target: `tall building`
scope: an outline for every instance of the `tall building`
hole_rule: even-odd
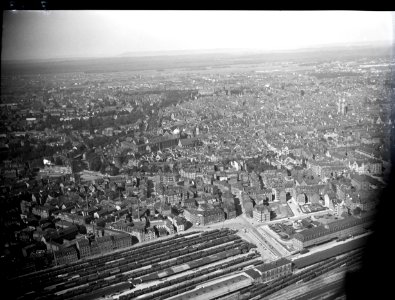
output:
[[[348,105],[345,100],[344,98],[340,99],[339,99],[337,103],[337,113],[341,115],[346,115],[348,110]]]

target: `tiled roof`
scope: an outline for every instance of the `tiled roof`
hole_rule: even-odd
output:
[[[244,272],[251,277],[251,278],[256,279],[261,277],[260,273],[256,271],[253,269],[249,269]]]

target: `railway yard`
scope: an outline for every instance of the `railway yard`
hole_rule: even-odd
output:
[[[229,228],[237,231],[237,235],[238,235],[243,239],[256,245],[257,246],[256,250],[262,257],[264,261],[274,261],[282,257],[290,255],[290,254],[285,248],[272,238],[268,238],[265,232],[259,227],[263,224],[252,224],[250,220],[243,215],[241,215],[234,219],[228,220],[223,222],[206,226],[199,227],[199,230],[209,231],[215,229]]]
[[[345,266],[319,276],[311,281],[305,282],[300,282],[296,285],[292,285],[273,294],[270,297],[271,300],[302,299],[326,299],[324,298],[343,292],[343,283],[345,272],[357,266],[353,265],[348,267]]]
[[[304,290],[300,290],[301,284],[313,282],[323,274],[358,265],[362,255],[362,247],[366,241],[365,236],[307,256],[299,257],[290,255],[286,260],[292,264],[292,271],[286,275],[276,276],[269,281],[256,280],[250,273],[262,274],[262,270],[271,269],[270,264],[277,264],[272,258],[266,259],[259,252],[256,246],[240,237],[235,230],[224,228],[205,231],[196,231],[183,233],[167,239],[133,246],[124,250],[66,265],[56,267],[40,272],[36,272],[9,280],[22,299],[137,299],[214,299],[220,297],[236,299],[259,299],[272,295],[280,299],[289,299],[286,297],[302,297]],[[322,293],[330,294],[340,288],[340,278],[330,282],[332,288],[324,289]],[[287,287],[297,284],[299,289],[288,291]],[[317,283],[309,287],[308,292],[317,288]],[[315,296],[320,295],[319,290]]]
[[[273,294],[277,292],[278,293],[276,299],[293,299],[297,297],[301,299],[312,299],[308,297],[302,297],[309,293],[313,292],[315,288],[321,289],[322,285],[319,283],[315,283],[308,288],[304,293],[296,293],[294,287],[287,292],[282,291],[284,288],[302,283],[307,283],[321,275],[327,276],[327,273],[342,267],[356,267],[360,262],[362,255],[361,249],[357,249],[339,257],[335,256],[317,262],[309,261],[314,264],[306,265],[306,262],[298,261],[294,261],[294,267],[293,274],[283,277],[277,279],[267,283],[257,283],[238,291],[234,295],[234,299],[273,299]],[[341,279],[331,282],[332,290],[336,288],[340,289],[342,288]],[[321,292],[326,293],[331,290],[329,289]],[[316,292],[315,296],[319,296],[320,292]]]
[[[262,263],[258,254],[249,251],[256,246],[243,240],[233,231],[226,229],[207,232],[190,232],[164,240],[130,248],[126,250],[73,264],[55,267],[44,272],[38,272],[12,279],[11,283],[18,287],[17,290],[22,298],[47,299],[94,299],[103,296],[122,294],[119,299],[127,299],[159,290],[169,296],[181,289],[186,289],[183,284],[195,278],[220,270],[221,272],[208,275],[204,279],[211,279],[219,275],[233,272],[247,265]],[[200,270],[181,277],[173,276],[181,273],[185,273],[191,270]],[[154,286],[151,282],[157,282]],[[203,265],[208,267],[202,269]]]

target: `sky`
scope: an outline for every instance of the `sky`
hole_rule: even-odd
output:
[[[1,56],[2,60],[51,59],[95,57],[110,57],[131,52],[223,49],[276,50],[285,50],[327,45],[352,44],[366,42],[392,44],[394,31],[393,12],[326,11],[299,12],[283,11],[130,11],[5,11],[3,17],[2,51]]]

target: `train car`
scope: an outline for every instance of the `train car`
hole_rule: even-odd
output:
[[[142,278],[143,282],[153,281],[154,280],[158,280],[159,278],[158,274],[157,273],[153,273],[153,274],[146,275],[146,276]]]
[[[117,274],[121,271],[120,270],[119,268],[116,268],[109,271],[110,276],[111,275]]]
[[[142,282],[141,278],[135,278],[131,280],[131,282],[133,285],[137,285],[142,283]]]
[[[130,269],[128,265],[123,265],[125,266],[120,266],[120,272],[125,272],[129,270]]]
[[[170,281],[166,281],[163,283],[163,287],[166,287],[171,285],[171,282]]]
[[[136,290],[138,291],[134,291],[133,296],[135,297],[139,296],[143,294],[141,290]]]
[[[122,283],[106,287],[99,289],[94,291],[88,295],[84,295],[84,297],[80,298],[77,297],[76,299],[95,299],[117,292],[132,288],[133,286],[132,284],[128,282],[123,282],[125,283]]]
[[[76,284],[76,282],[67,282],[69,283],[65,283],[64,288],[67,289],[68,289],[75,286]]]

